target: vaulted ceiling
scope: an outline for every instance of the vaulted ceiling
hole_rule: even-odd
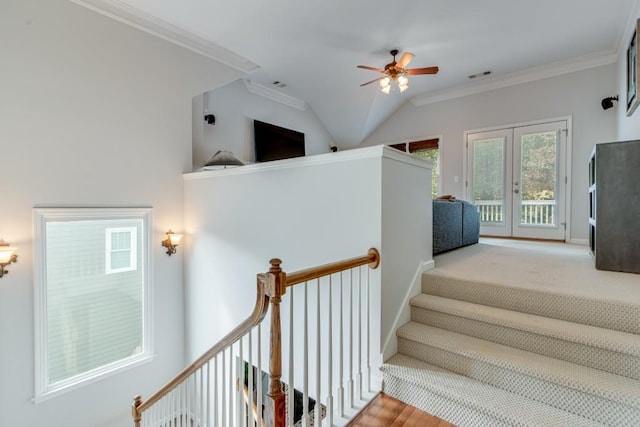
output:
[[[71,0],[89,6],[150,18],[157,26],[171,28],[191,38],[222,49],[220,59],[247,72],[245,79],[306,103],[317,115],[340,146],[356,146],[405,102],[411,101],[418,105],[478,87],[531,74],[539,76],[613,62],[618,50],[627,43],[621,37],[639,0],[408,0],[393,2],[374,0],[233,0]],[[355,68],[361,64],[382,68],[392,59],[388,51],[394,48],[416,54],[409,67],[440,66],[438,75],[409,76],[409,90],[383,95],[376,84],[360,87],[364,83],[377,77],[375,72]],[[467,76],[489,70],[491,76],[471,80]],[[274,86],[275,80],[287,85],[283,87]]]

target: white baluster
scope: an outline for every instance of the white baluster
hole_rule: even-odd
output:
[[[304,363],[303,370],[303,408],[302,423],[303,427],[308,427],[308,366],[309,362],[308,357],[308,303],[307,290],[308,284],[304,281],[303,292],[303,359]]]
[[[294,423],[294,350],[294,307],[293,303],[294,297],[294,287],[290,288],[289,303],[289,350],[288,354],[289,360],[288,386],[287,393],[287,411],[288,425],[293,427]]]
[[[248,403],[247,401],[249,415],[248,416],[249,420],[254,420],[253,419],[254,397],[254,380],[255,382],[253,365],[254,361],[253,354],[253,336],[255,329],[254,327],[249,333],[248,350],[247,373],[247,385]],[[259,417],[260,415],[260,411],[256,406],[256,411],[255,415]],[[253,426],[255,422],[250,421],[248,425]],[[244,372],[244,365],[243,370]]]
[[[329,417],[328,422],[328,426],[333,426],[333,413],[334,409],[333,402],[333,329],[332,325],[333,321],[332,305],[333,307],[332,295],[333,283],[331,274],[329,277],[328,310],[328,354],[328,385],[327,410]]]
[[[256,386],[257,388],[257,409],[259,417],[258,427],[260,427],[262,419],[263,395],[262,370],[262,329],[260,323],[257,328],[257,370],[256,368],[257,376]]]
[[[314,427],[321,427],[320,409],[321,401],[321,364],[322,366],[321,357],[321,330],[320,303],[321,299],[320,294],[320,279],[316,279],[316,284],[316,392],[315,418]]]
[[[339,373],[338,401],[340,418],[345,416],[344,407],[344,390],[343,359],[344,355],[343,348],[343,341],[344,337],[343,330],[343,284],[342,271],[339,275],[340,284],[339,282],[339,337],[338,344],[339,366]]]
[[[357,360],[357,378],[358,398],[362,401],[363,395],[362,368],[362,345],[363,341],[362,336],[362,266],[358,270],[358,315],[357,319],[358,323]]]
[[[371,320],[370,315],[370,271],[367,267],[366,294],[366,319],[365,317],[366,325],[366,364],[367,368],[366,372],[367,380],[367,390],[370,394],[372,392],[371,385],[371,379],[370,346],[370,324]]]
[[[233,345],[228,348],[229,354],[229,364],[227,373],[228,379],[228,424],[230,427],[234,425],[234,418],[235,414],[234,409],[234,364],[235,360],[234,358]]]
[[[348,358],[349,362],[348,367],[349,371],[348,374],[348,380],[349,402],[350,408],[354,408],[354,391],[353,354],[354,329],[353,324],[353,307],[354,303],[353,294],[353,269],[351,269],[349,273],[349,300],[348,304],[349,308],[349,347]]]
[[[227,425],[226,400],[227,395],[226,390],[226,378],[227,380],[226,371],[227,367],[226,362],[227,357],[226,354],[226,350],[222,352],[222,368],[220,373],[222,378],[222,387],[220,392],[221,396],[221,411],[222,419],[221,426]]]

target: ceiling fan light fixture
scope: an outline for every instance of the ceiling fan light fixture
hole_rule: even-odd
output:
[[[400,75],[399,77],[398,75],[397,81],[400,92],[402,93],[407,90],[409,86],[408,83],[408,78],[404,75]]]
[[[384,75],[378,79],[374,79],[359,86],[366,86],[378,81],[381,92],[388,94],[393,91],[399,90],[401,93],[407,90],[409,86],[408,81],[408,75],[438,74],[439,69],[437,66],[418,68],[406,68],[408,64],[412,61],[415,55],[409,52],[405,52],[397,63],[396,56],[399,50],[393,50],[390,52],[393,57],[393,61],[385,66],[384,69],[363,65],[358,65],[357,68],[378,72]]]

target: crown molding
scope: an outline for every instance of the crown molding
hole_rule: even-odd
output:
[[[68,0],[74,3],[165,40],[208,58],[222,63],[237,70],[248,73],[260,66],[204,38],[189,32],[138,9],[130,6],[118,0]]]
[[[585,70],[614,63],[617,61],[617,53],[612,51],[606,51],[578,57],[545,65],[503,75],[485,78],[476,82],[464,84],[443,90],[427,93],[413,97],[409,101],[415,106],[422,106],[448,100],[498,89],[530,82],[556,76]]]
[[[269,99],[299,110],[304,111],[308,108],[308,103],[302,100],[295,98],[249,80],[245,79],[243,81],[246,87],[249,92]]]

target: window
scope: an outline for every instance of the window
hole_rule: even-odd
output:
[[[36,381],[36,402],[88,382],[148,360],[152,353],[151,344],[150,281],[149,242],[151,226],[151,209],[39,209],[34,209],[35,241]]]
[[[105,240],[106,244],[105,253],[105,273],[109,274],[133,271],[137,269],[137,250],[136,227],[123,227],[119,228],[109,228],[105,229]]]
[[[434,166],[432,172],[432,197],[436,197],[439,193],[439,138],[430,139],[417,141],[406,143],[393,144],[389,146],[401,151],[410,153],[415,156],[424,159],[430,160],[434,162]]]

